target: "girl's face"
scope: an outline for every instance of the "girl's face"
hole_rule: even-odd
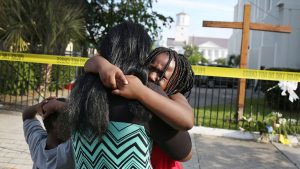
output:
[[[175,62],[173,58],[169,65],[164,75],[163,76],[163,72],[169,60],[169,56],[165,53],[160,53],[162,54],[157,55],[150,64],[149,67],[149,81],[150,81],[157,84],[164,90],[166,90],[167,85],[174,71],[175,67]]]

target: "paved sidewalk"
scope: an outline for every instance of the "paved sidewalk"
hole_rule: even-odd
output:
[[[28,147],[25,141],[23,133],[22,124],[21,113],[17,112],[11,113],[13,112],[5,112],[2,110],[0,110],[0,169],[31,169],[32,167],[32,162],[28,148]]]
[[[300,148],[289,147],[281,144],[263,144],[250,141],[245,141],[220,137],[207,136],[192,134],[193,148],[193,159],[183,164],[186,169],[284,169],[299,169],[300,165]],[[17,112],[7,112],[3,110],[0,110],[0,169],[32,169],[32,163],[26,142],[25,142],[22,129],[21,113]]]
[[[197,134],[199,135],[192,135],[193,145],[193,158],[188,162],[184,163],[184,167],[188,169],[299,169],[300,165],[300,147],[291,147],[280,144],[276,144],[276,146],[269,144],[258,143],[253,141],[247,141],[227,138],[223,137],[208,136],[204,136]]]

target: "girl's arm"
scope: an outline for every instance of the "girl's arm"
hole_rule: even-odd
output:
[[[192,128],[194,123],[194,118],[192,109],[185,97],[179,93],[170,96],[171,99],[166,98],[155,92],[150,89],[142,84],[138,78],[132,78],[132,81],[129,85],[127,78],[119,68],[115,66],[110,63],[104,58],[100,56],[94,56],[87,61],[84,68],[86,72],[99,73],[101,80],[106,87],[111,87],[112,89],[116,89],[118,85],[119,90],[112,91],[116,94],[125,97],[129,99],[135,99],[141,102],[145,106],[171,126],[175,129],[182,130],[188,130]]]
[[[144,86],[138,78],[132,75],[127,75],[128,84],[124,85],[118,84],[118,89],[113,90],[113,94],[119,95],[126,98],[138,100],[140,102],[149,109],[156,115],[168,124],[175,129],[180,130],[188,130],[192,128],[194,119],[192,109],[186,99],[182,94],[178,93],[171,96],[171,99],[165,97],[145,86]]]
[[[104,58],[100,56],[97,55],[87,60],[84,66],[85,73],[86,72],[95,73],[99,73],[100,78],[105,87],[116,89],[117,87],[116,82],[117,80],[124,84],[127,84],[128,82],[123,73],[117,66],[113,65]]]
[[[192,143],[191,138],[188,132],[189,131],[179,131],[174,129],[160,119],[156,116],[154,116],[152,121],[151,119],[149,125],[150,127],[151,135],[153,139],[161,149],[173,159],[182,162],[190,160],[192,156]],[[157,154],[152,154],[152,156],[159,155]],[[151,153],[155,153],[155,150],[154,152]]]

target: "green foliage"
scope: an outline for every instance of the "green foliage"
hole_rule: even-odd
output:
[[[32,64],[28,63],[16,62],[1,61],[0,82],[1,80],[3,85],[0,86],[0,92],[1,94],[20,95],[24,95],[26,94],[28,90],[34,89],[37,85],[38,83],[35,77],[36,77],[34,71]]]
[[[282,96],[281,94],[282,90],[279,88],[277,84],[280,82],[276,81],[261,81],[261,89],[265,94],[268,105],[272,108],[278,110],[285,110],[289,111],[298,110],[300,109],[300,103],[299,99],[293,102],[290,102],[288,99],[288,95],[286,96]],[[294,72],[300,72],[300,69],[280,68],[270,68],[266,70],[270,70],[279,71]],[[300,89],[299,84],[297,90],[295,90],[295,92],[299,97],[300,95]]]
[[[240,63],[240,55],[235,55],[233,54],[229,56],[228,63],[226,63],[230,66],[234,67],[238,67]]]
[[[226,58],[219,58],[213,61],[217,63],[215,64],[221,65],[225,65],[226,63]]]
[[[0,13],[0,38],[4,41],[4,45],[7,50],[16,46],[12,51],[19,51],[22,46],[21,42],[25,42],[25,44],[29,44],[29,52],[33,53],[56,54],[63,54],[68,43],[72,39],[81,39],[85,33],[84,29],[84,12],[81,3],[73,3],[69,0],[47,0],[43,1],[35,0],[25,0],[27,1],[19,0],[0,0],[0,4],[1,8]]]
[[[188,56],[188,60],[191,65],[195,65],[198,64],[201,58],[200,59],[200,55],[195,54],[191,55],[189,58]]]
[[[266,106],[264,98],[258,99],[245,99],[245,103],[244,116],[243,120],[236,123],[235,118],[236,107],[235,107],[229,103],[225,105],[222,104],[218,105],[210,105],[203,107],[197,108],[194,109],[195,125],[199,125],[209,127],[230,129],[234,129],[238,130],[240,126],[247,131],[254,131],[267,132],[266,126],[271,125],[272,127],[273,121],[277,120],[278,118],[272,114],[272,109]],[[300,133],[300,127],[299,122],[300,118],[300,114],[296,113],[292,116],[287,112],[282,112],[282,118],[288,119],[285,126],[284,125],[286,133],[291,134]],[[278,133],[277,129],[273,129]],[[298,122],[294,120],[298,120]]]
[[[45,80],[41,72],[44,65],[40,65],[27,63],[17,62],[12,62],[2,61],[1,63],[0,80],[1,84],[0,89],[0,94],[21,95],[26,95],[28,91],[33,90],[37,90],[39,86],[45,83]],[[76,67],[70,66],[53,65],[52,67],[50,84],[48,86],[49,91],[54,91],[62,89],[72,81],[75,79],[76,73]]]
[[[199,51],[199,50],[198,46],[191,45],[187,45],[182,48],[185,50],[184,54],[188,59],[190,63],[190,64],[195,65],[199,63],[199,62],[202,63],[208,63],[208,60],[205,58],[203,56]]]
[[[256,126],[257,124],[257,129],[261,134],[264,133],[268,133],[267,130],[266,126],[267,128],[267,124],[266,123],[261,121],[257,121]]]
[[[49,90],[52,91],[54,91],[62,89],[67,85],[71,83],[70,82],[74,80],[76,75],[76,67],[70,66],[53,65],[52,67],[51,78],[51,82],[49,86]]]
[[[98,47],[102,39],[112,27],[124,21],[125,20],[130,21],[144,25],[145,27],[153,37],[157,36],[159,31],[161,31],[160,23],[164,26],[168,26],[174,20],[170,17],[166,17],[158,13],[152,9],[153,0],[141,0],[135,1],[121,0],[117,1],[111,0],[86,0],[85,5],[87,9],[86,22],[86,27],[89,35],[88,37],[90,42]]]
[[[71,0],[21,0],[0,0],[0,38],[3,42],[5,50],[22,51],[33,53],[64,55],[67,44],[71,41],[77,42],[83,39],[86,33],[85,28],[85,11],[83,1]],[[5,81],[10,80],[5,78],[12,78],[13,83],[8,85],[8,91],[1,91],[5,93],[21,94],[25,92],[25,88],[34,81],[33,88],[34,88],[43,83],[45,75],[43,75],[42,67],[41,66],[38,73],[37,70],[32,70],[25,65],[23,66],[24,70],[20,70],[19,63],[12,63],[10,70],[13,72],[12,77],[3,76]],[[57,78],[55,77],[51,79],[58,82],[56,83],[65,82],[60,78],[64,78],[64,76]],[[26,73],[29,71],[36,75],[28,77]],[[29,79],[28,83],[23,79]],[[50,85],[50,89],[53,89],[53,85]],[[45,69],[46,65],[43,66]],[[52,77],[49,76],[48,79]]]

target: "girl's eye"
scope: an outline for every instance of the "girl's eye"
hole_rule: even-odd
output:
[[[167,78],[166,77],[162,77],[162,79],[160,80],[167,81]]]

